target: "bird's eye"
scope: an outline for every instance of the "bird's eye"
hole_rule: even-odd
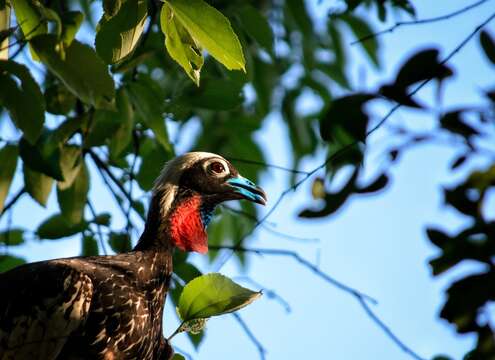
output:
[[[214,162],[210,165],[210,169],[213,173],[220,174],[224,172],[225,172],[225,168],[223,164],[220,162]]]

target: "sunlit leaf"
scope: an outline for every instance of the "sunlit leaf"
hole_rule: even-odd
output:
[[[127,0],[122,4],[111,18],[107,19],[104,14],[99,24],[99,29],[96,36],[95,43],[96,50],[99,56],[107,63],[113,64],[121,61],[133,52],[143,31],[147,14],[147,1],[143,0]]]
[[[21,28],[24,35],[25,39],[29,40],[37,35],[46,34],[48,30],[47,22],[40,13],[39,8],[41,4],[28,0],[16,0],[11,2],[14,9],[17,21]],[[34,60],[39,60],[35,50],[30,45],[31,54]]]
[[[78,11],[67,11],[62,14],[62,31],[61,38],[66,46],[70,46],[75,37],[75,36],[81,25],[84,20],[84,14]]]
[[[220,12],[202,0],[169,0],[164,3],[172,10],[173,16],[177,18],[193,39],[212,56],[230,70],[245,69],[245,61],[240,43],[230,24],[229,20]]]
[[[30,169],[24,162],[23,167],[24,185],[27,192],[37,203],[44,207],[46,206],[47,201],[52,189],[54,180],[50,177],[44,174],[37,171]]]
[[[0,159],[2,159],[2,164],[0,167],[0,213],[2,212],[4,205],[5,200],[9,191],[10,186],[17,166],[18,150],[17,146],[11,145],[7,145],[0,149]]]
[[[162,7],[160,18],[161,27],[162,31],[165,36],[165,46],[169,54],[185,71],[190,78],[194,81],[197,86],[200,82],[200,72],[204,62],[201,48],[190,35],[179,20],[174,15],[169,6],[165,3]]]
[[[82,222],[90,183],[89,182],[89,173],[83,160],[80,166],[77,168],[80,169],[71,185],[65,189],[57,188],[57,197],[60,209],[62,214],[69,223],[76,224]]]
[[[10,28],[10,24],[11,10],[9,4],[5,1],[0,1],[0,56],[0,60],[8,60],[9,52],[9,38],[14,32],[15,28]]]
[[[178,307],[178,311],[182,320],[185,321],[202,318],[206,318],[223,314],[235,311],[246,306],[261,296],[261,292],[255,292],[240,286],[228,278],[218,273],[212,273],[195,278],[186,285],[180,297]]]

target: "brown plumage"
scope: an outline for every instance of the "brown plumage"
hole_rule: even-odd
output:
[[[263,204],[266,198],[262,190],[249,181],[241,177],[229,162],[216,154],[195,152],[183,155],[167,164],[156,182],[144,231],[133,251],[112,256],[78,257],[45,261],[24,265],[0,275],[0,360],[103,359],[107,360],[128,359],[150,360],[169,359],[173,353],[171,346],[165,340],[162,333],[162,320],[163,310],[172,272],[172,253],[176,247],[183,250],[205,252],[207,248],[205,228],[216,205],[225,200],[246,199]]]

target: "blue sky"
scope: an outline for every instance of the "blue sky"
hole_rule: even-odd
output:
[[[436,252],[425,238],[425,225],[439,224],[453,230],[463,223],[455,212],[442,204],[441,185],[454,181],[447,167],[455,151],[441,146],[424,146],[407,153],[393,169],[388,189],[378,196],[354,197],[333,217],[319,220],[301,221],[295,216],[310,197],[310,181],[286,199],[268,220],[279,230],[301,237],[318,238],[319,242],[301,243],[278,237],[260,228],[250,240],[250,246],[289,249],[319,264],[320,269],[346,284],[373,296],[380,302],[373,308],[383,321],[409,346],[426,359],[442,352],[458,359],[473,345],[473,337],[457,337],[452,327],[437,318],[443,300],[443,292],[448,283],[474,267],[468,264],[439,279],[432,279],[426,263]],[[267,295],[239,313],[267,350],[267,359],[396,359],[411,359],[386,337],[382,331],[368,318],[354,298],[326,283],[290,258],[270,256],[251,256],[247,275],[267,289],[274,290],[290,304],[290,313]],[[371,86],[393,76],[401,63],[420,46],[430,45],[439,46],[443,57],[463,40],[493,9],[493,0],[463,16],[440,23],[402,28],[383,36],[381,56],[384,65],[382,72],[375,72],[366,65],[358,48],[351,58],[350,72],[356,80],[362,68],[366,68],[366,85]],[[259,356],[255,347],[232,316],[225,316],[208,321],[206,338],[197,354],[183,334],[174,339],[175,345],[193,355],[195,359],[255,359]],[[450,62],[456,70],[456,77],[447,83],[443,107],[476,103],[482,90],[493,83],[493,70],[481,56],[478,42],[476,37]],[[290,153],[281,119],[273,115],[256,137],[267,153],[268,162],[287,166],[291,165]],[[35,239],[18,251],[32,261],[80,254],[79,238],[41,243]],[[52,193],[48,209],[44,210],[26,197],[13,214],[12,223],[32,228],[55,210],[56,196]],[[466,1],[457,0],[448,2],[415,1],[420,19],[443,14],[466,5]],[[262,184],[273,202],[288,185],[288,177],[284,172],[272,170],[262,178]],[[380,151],[389,139],[384,128],[370,138],[370,155],[366,162],[366,169],[371,175],[380,165]],[[430,129],[432,120],[415,111],[401,110],[389,120],[391,124],[405,123],[417,129]],[[98,199],[96,206],[100,211],[116,211],[113,201],[103,190],[97,176],[90,192]],[[165,334],[172,333],[177,323],[172,307],[168,302],[165,317]],[[234,278],[245,275],[232,258],[220,271]],[[432,105],[432,87],[421,90],[420,97]],[[203,270],[208,271],[206,258],[194,254],[194,260]],[[305,160],[304,165],[309,170],[321,162],[321,158]],[[389,106],[378,104],[374,110],[385,113]],[[487,28],[495,34],[495,22]],[[240,282],[252,288],[257,288],[239,278]],[[314,8],[318,11],[319,2],[314,0]],[[3,218],[0,227],[5,226],[7,219]]]

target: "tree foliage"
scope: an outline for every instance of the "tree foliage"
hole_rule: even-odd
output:
[[[402,64],[395,77],[370,90],[355,91],[348,72],[348,35],[354,38],[371,65],[380,69],[380,38],[372,35],[371,14],[382,22],[397,13],[415,18],[413,2],[406,0],[344,0],[345,6],[328,13],[323,27],[318,25],[307,1],[287,0],[279,2],[259,1],[150,0],[48,1],[0,0],[0,102],[3,122],[13,123],[13,131],[1,132],[0,205],[1,215],[16,206],[16,201],[26,194],[43,207],[55,191],[59,212],[48,215],[36,229],[5,228],[0,233],[0,243],[6,246],[23,245],[29,232],[42,239],[53,240],[78,234],[81,239],[83,256],[103,253],[107,244],[115,253],[130,250],[135,222],[144,219],[146,202],[134,194],[149,191],[162,163],[176,155],[168,129],[173,125],[179,137],[190,122],[199,122],[201,129],[194,137],[191,148],[217,152],[232,160],[244,175],[256,181],[266,169],[264,150],[252,138],[272,113],[280,114],[285,121],[293,165],[292,190],[321,170],[325,173],[313,180],[313,197],[299,212],[300,218],[330,217],[354,196],[379,192],[388,185],[388,171],[410,147],[447,138],[460,152],[452,164],[453,173],[461,172],[464,165],[481,157],[487,165],[466,175],[458,184],[444,188],[445,202],[469,220],[469,226],[455,233],[430,227],[426,234],[440,252],[429,264],[435,277],[470,258],[487,266],[483,272],[467,275],[450,285],[440,316],[453,324],[459,333],[476,332],[479,342],[466,359],[495,358],[494,332],[481,315],[495,298],[495,223],[485,216],[485,199],[495,186],[493,155],[482,146],[482,138],[493,137],[495,89],[484,89],[485,102],[472,107],[449,109],[439,114],[434,131],[421,135],[403,126],[393,132],[398,144],[387,150],[389,161],[373,177],[365,176],[362,165],[368,151],[367,137],[385,122],[398,107],[410,107],[429,114],[430,109],[416,98],[416,93],[429,82],[435,84],[439,94],[454,72],[447,55],[434,48],[419,49]],[[259,217],[253,205],[244,203],[214,220],[209,231],[210,245],[241,248]],[[114,227],[109,213],[95,213],[89,191],[93,178],[102,178],[121,210],[126,223],[124,228]],[[180,293],[184,285],[202,274],[182,253],[174,259],[176,277],[171,297],[183,318]],[[492,33],[473,29],[486,59],[495,65],[495,41]],[[323,151],[326,155],[321,166],[310,173],[299,168],[304,157],[318,157]],[[302,113],[298,105],[308,92],[323,105],[309,113]],[[22,258],[6,254],[0,258],[2,272],[23,262]],[[388,103],[392,111],[383,118],[371,112],[370,103]],[[334,183],[339,174],[348,175],[344,185]],[[196,347],[201,340],[201,332],[190,337]],[[210,251],[210,261],[216,261],[219,251]],[[245,252],[234,252],[243,264]],[[22,185],[15,189],[12,185],[15,176]]]

